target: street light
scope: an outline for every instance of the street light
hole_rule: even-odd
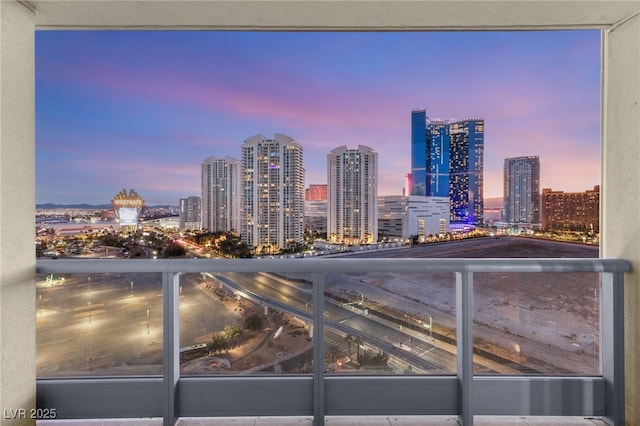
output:
[[[428,327],[430,331],[430,337],[432,341],[434,340],[433,333],[433,319],[431,315],[427,314],[426,314],[429,318],[429,322]],[[426,323],[425,325],[424,323],[425,327],[427,327]]]

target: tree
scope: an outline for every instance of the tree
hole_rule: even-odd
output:
[[[387,366],[389,357],[383,352],[374,353],[371,349],[366,349],[362,352],[358,361],[361,366]]]
[[[348,346],[349,359],[352,355],[351,348],[351,344],[354,340],[354,338],[351,334],[347,334],[344,339]]]
[[[331,362],[335,362],[337,358],[341,355],[341,351],[339,347],[336,345],[331,345],[331,346],[327,348],[326,355],[326,356],[330,361]]]
[[[229,343],[226,337],[223,333],[215,333],[212,338],[208,343],[207,341],[207,346],[208,350],[214,354],[220,353],[224,351],[229,349]]]
[[[244,328],[253,331],[257,331],[261,329],[262,327],[262,319],[259,315],[255,314],[253,314],[244,319]]]
[[[243,330],[241,326],[236,324],[229,324],[224,327],[223,332],[225,338],[227,339],[228,345],[231,348],[237,346],[239,340],[242,336]]]
[[[356,345],[357,357],[359,361],[360,359],[360,350],[361,346],[363,343],[363,339],[359,336],[355,338],[354,341]]]
[[[179,244],[174,242],[175,243],[172,243],[164,249],[164,256],[165,258],[172,257],[178,257],[183,256],[187,253],[186,249]]]

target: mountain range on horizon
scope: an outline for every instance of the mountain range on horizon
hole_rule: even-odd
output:
[[[112,210],[113,206],[110,204],[96,204],[98,205],[84,203],[80,204],[67,204],[47,203],[42,204],[36,204],[36,209],[41,209],[45,210],[50,209],[91,209]],[[164,208],[168,208],[172,207],[177,208],[177,205],[170,205],[159,205],[147,206],[148,208],[153,209]]]
[[[98,204],[96,205],[84,203],[78,204],[68,204],[46,203],[41,204],[36,204],[36,209],[40,209],[44,210],[51,209],[95,209],[110,210],[114,208],[111,204]],[[484,208],[501,208],[503,204],[503,197],[491,197],[484,199]],[[177,205],[154,205],[147,208],[154,209],[163,208],[178,207]]]

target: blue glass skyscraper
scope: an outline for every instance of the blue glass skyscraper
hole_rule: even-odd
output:
[[[426,132],[427,160],[428,165],[427,170],[427,187],[426,196],[432,196],[445,197],[449,196],[450,152],[449,146],[450,142],[449,127],[448,122],[429,120]]]
[[[426,184],[427,148],[426,110],[413,110],[411,120],[411,187],[409,190],[411,195],[417,195],[426,196]]]
[[[484,141],[484,119],[468,119],[457,121],[430,120],[426,115],[426,110],[413,110],[412,115],[412,180],[411,195],[448,196],[450,201],[450,219],[452,223],[483,224],[483,163]]]

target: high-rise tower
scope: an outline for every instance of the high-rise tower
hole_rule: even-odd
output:
[[[328,203],[327,228],[327,238],[332,242],[340,243],[369,244],[377,241],[377,188],[378,154],[369,147],[361,145],[356,149],[349,149],[345,146],[338,147],[328,154],[327,159]]]
[[[504,215],[504,220],[509,223],[529,224],[536,225],[540,224],[540,165],[538,156],[521,156],[523,157],[508,158],[504,160],[504,191],[503,195]]]
[[[189,196],[191,197],[179,199],[179,228],[182,230],[197,230],[201,229],[202,223],[201,216],[202,212],[201,203],[201,198],[196,196]]]
[[[409,190],[410,195],[419,195],[424,196],[427,192],[427,179],[426,175],[427,171],[427,137],[426,110],[422,109],[412,111],[411,122],[411,178]]]
[[[255,247],[258,252],[268,252],[287,248],[289,245],[303,243],[304,196],[305,196],[303,158],[303,148],[290,137],[282,134],[275,134],[275,139],[268,139],[261,135],[255,135],[245,140],[242,148],[241,228],[241,239],[251,247]]]
[[[240,232],[240,161],[231,157],[224,158],[208,157],[202,164],[201,192],[202,228],[212,232]]]
[[[412,178],[411,195],[434,196],[448,196],[450,200],[450,218],[453,223],[458,222],[480,225],[483,221],[483,165],[484,143],[484,119],[446,120],[433,120],[428,118],[424,109],[412,111],[412,147],[411,164]]]

